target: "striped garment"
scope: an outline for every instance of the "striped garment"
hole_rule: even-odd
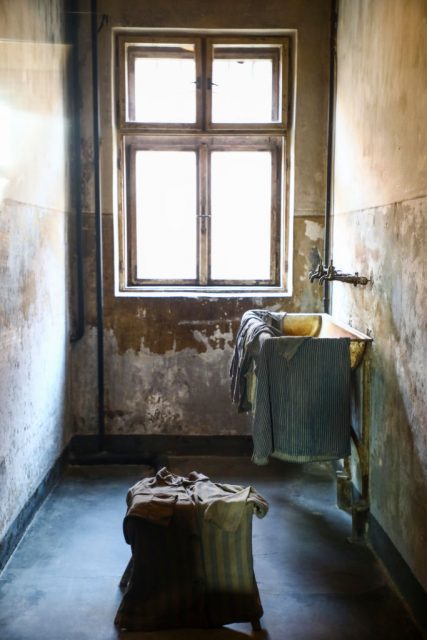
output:
[[[270,456],[293,462],[303,462],[338,459],[350,455],[350,368],[349,339],[281,337],[264,340],[257,367],[256,404],[253,423],[253,438],[254,450],[252,460],[259,465],[267,464]]]
[[[116,616],[115,625],[130,631],[146,631],[178,627],[213,627],[231,623],[258,620],[263,613],[253,569],[252,550],[252,514],[263,517],[269,508],[266,502],[253,488],[213,483],[204,475],[193,472],[186,477],[176,476],[163,467],[153,478],[143,479],[128,491],[128,509],[124,522],[125,539],[131,545],[133,568],[128,587]]]

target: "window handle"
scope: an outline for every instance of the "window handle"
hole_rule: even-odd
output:
[[[201,89],[201,77],[197,77],[195,81],[191,82],[196,85],[196,89]]]
[[[208,77],[206,82],[208,91],[209,90],[212,89],[212,86],[220,86],[216,83],[214,83],[210,77]]]
[[[211,223],[207,221],[211,219],[211,215],[208,213],[200,213],[202,214],[197,214],[197,218],[200,219],[200,231],[202,235],[206,235],[208,229],[208,225]]]

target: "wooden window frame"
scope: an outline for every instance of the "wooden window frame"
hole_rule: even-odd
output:
[[[119,182],[118,251],[119,291],[142,294],[149,291],[166,293],[243,292],[282,291],[286,283],[287,260],[284,254],[284,236],[287,232],[286,211],[289,172],[287,143],[289,39],[285,37],[253,36],[211,36],[200,34],[167,35],[158,32],[141,36],[130,33],[119,33],[116,37],[117,102],[116,121],[117,145],[117,174]],[[197,278],[193,280],[145,280],[137,277],[136,193],[134,164],[136,151],[142,149],[196,150],[198,171],[197,232]],[[270,260],[270,278],[266,280],[213,280],[210,276],[210,153],[221,150],[269,150],[272,154],[272,190]],[[129,113],[129,102],[132,98],[129,85],[135,59],[140,51],[152,55],[153,51],[145,48],[151,44],[159,46],[163,43],[180,45],[189,44],[194,46],[196,66],[196,123],[155,123],[137,122],[133,119],[132,106]],[[212,78],[212,67],[215,45],[224,46],[219,57],[235,58],[237,53],[243,57],[267,57],[273,60],[273,110],[278,111],[278,122],[256,123],[211,123],[211,103],[208,79]],[[176,50],[168,48],[170,55],[176,55]],[[166,52],[159,47],[158,52],[163,56]]]
[[[119,68],[119,98],[118,102],[119,120],[119,125],[122,131],[137,129],[141,131],[146,130],[172,131],[177,130],[201,130],[203,109],[201,88],[197,79],[202,77],[202,44],[201,39],[197,37],[145,36],[133,37],[129,36],[118,36]],[[132,84],[135,61],[139,50],[141,57],[148,57],[149,50],[145,48],[151,44],[159,47],[156,52],[158,57],[164,56],[166,52],[172,57],[191,57],[193,56],[175,52],[171,49],[161,49],[159,45],[163,44],[190,45],[194,46],[196,89],[196,121],[192,123],[174,123],[138,122],[131,117],[134,113],[134,91]],[[152,50],[149,57],[157,57]]]
[[[280,79],[281,57],[281,51],[279,47],[273,48],[247,49],[239,48],[236,46],[227,51],[225,48],[220,55],[215,55],[212,59],[212,84],[213,82],[213,65],[214,59],[229,59],[233,60],[237,58],[242,59],[266,59],[272,61],[272,113],[271,120],[268,124],[277,124],[281,125],[282,118],[279,118],[280,106],[281,102],[280,89],[281,83]],[[208,127],[217,126],[230,126],[230,123],[213,123],[209,121]],[[251,123],[240,123],[241,126],[245,126]],[[212,101],[209,101],[210,108],[212,111]],[[260,123],[256,123],[256,126],[260,126]],[[256,56],[253,55],[255,50]]]
[[[273,64],[272,70],[273,74],[272,101],[273,109],[277,114],[277,118],[272,118],[273,122],[257,123],[218,123],[212,121],[212,100],[209,82],[207,88],[208,96],[206,100],[206,129],[212,131],[232,130],[237,131],[285,131],[288,123],[288,70],[289,62],[288,39],[284,38],[259,37],[229,37],[207,38],[206,71],[208,80],[213,78],[213,62],[215,57],[222,58],[228,57],[234,60],[236,52],[242,57],[252,58],[257,57],[271,59]],[[223,45],[224,49],[219,56],[215,56],[214,47]]]
[[[163,49],[159,47],[155,49],[143,48],[139,46],[132,46],[127,49],[128,54],[127,57],[128,75],[127,110],[129,122],[137,122],[135,115],[135,85],[134,87],[135,65],[136,59],[147,57],[153,58],[157,57],[165,58],[165,57],[185,59],[195,59],[196,69],[196,79],[195,83],[197,83],[197,65],[196,58],[197,50],[193,53],[173,48]],[[196,95],[196,119],[195,123],[181,123],[189,126],[197,126],[200,116],[197,101],[197,92]],[[151,127],[153,126],[158,127],[169,123],[159,123],[151,122],[146,124]],[[178,124],[171,123],[174,126],[178,126]]]
[[[271,287],[280,285],[280,213],[282,209],[282,179],[281,168],[284,155],[284,140],[279,136],[199,136],[191,138],[171,135],[166,137],[146,137],[126,136],[123,142],[123,155],[126,159],[126,166],[130,168],[126,173],[125,197],[127,213],[125,235],[128,239],[126,261],[129,285],[133,287],[158,286],[170,287],[174,289],[182,287],[237,287],[242,288]],[[197,211],[195,223],[197,227],[197,276],[194,280],[138,279],[137,270],[137,245],[136,182],[135,161],[136,153],[143,150],[160,151],[192,151],[196,152],[198,181],[197,190]],[[210,187],[210,158],[212,153],[220,151],[266,151],[271,153],[272,168],[271,199],[270,278],[261,280],[225,280],[213,279],[210,274],[211,260],[211,237],[210,220],[211,216]]]

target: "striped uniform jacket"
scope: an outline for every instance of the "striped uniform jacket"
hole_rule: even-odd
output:
[[[349,339],[285,337],[268,338],[263,342],[257,366],[256,404],[253,423],[253,461],[258,465],[267,464],[270,456],[294,462],[302,462],[337,459],[350,455],[350,369]]]

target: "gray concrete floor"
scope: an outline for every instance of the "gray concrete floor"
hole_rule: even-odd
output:
[[[392,640],[421,639],[405,608],[390,586],[384,574],[368,549],[348,542],[351,528],[350,517],[335,507],[335,486],[331,475],[319,468],[275,462],[266,467],[256,467],[244,458],[170,458],[168,467],[176,473],[185,474],[192,470],[201,471],[214,480],[254,486],[271,503],[268,515],[262,521],[255,518],[253,539],[255,571],[264,610],[261,632],[253,632],[249,624],[238,624],[215,630],[183,630],[143,633],[128,633],[115,631],[113,620],[121,598],[118,582],[131,554],[122,534],[126,489],[143,476],[144,467],[72,467],[41,508],[21,543],[0,578],[0,640],[243,640],[248,637],[263,640],[355,640],[383,639]]]

